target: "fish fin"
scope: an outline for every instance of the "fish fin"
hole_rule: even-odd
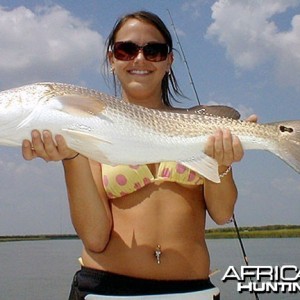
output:
[[[31,121],[38,118],[41,113],[41,111],[40,107],[37,106],[37,107],[26,116],[16,127],[17,130],[27,126]]]
[[[71,129],[62,129],[64,137],[70,137],[68,144],[69,147],[83,155],[98,162],[102,163],[111,164],[110,160],[104,153],[101,149],[101,144],[113,144],[109,141],[101,138],[88,132],[83,132]],[[82,147],[82,144],[87,145],[84,147]]]
[[[69,135],[73,137],[82,139],[83,140],[91,142],[94,140],[94,141],[98,141],[103,142],[108,144],[112,144],[111,142],[100,138],[100,137],[89,132],[84,132],[72,129],[67,129],[65,128],[61,130]]]
[[[188,109],[188,113],[197,114],[211,115],[229,118],[238,120],[240,118],[240,114],[237,110],[233,108],[228,106],[218,105],[199,105]]]
[[[180,161],[181,164],[201,175],[206,178],[216,183],[220,183],[220,177],[218,171],[218,164],[216,160],[210,157],[203,153],[201,156],[187,161]]]
[[[279,157],[296,171],[300,174],[300,120],[295,121],[287,121],[271,123],[267,124],[268,125],[277,126],[280,137],[278,143],[278,149],[273,149],[275,151],[269,150]]]
[[[62,105],[58,108],[58,109],[69,114],[84,116],[98,115],[102,113],[105,109],[106,107],[105,103],[101,101],[97,98],[89,95],[88,96],[82,95],[63,95],[61,96],[56,96],[52,98],[56,100]]]

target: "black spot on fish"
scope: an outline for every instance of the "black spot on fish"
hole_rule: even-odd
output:
[[[287,127],[283,125],[279,126],[280,131],[283,132],[293,133],[294,131],[294,129],[290,127]]]

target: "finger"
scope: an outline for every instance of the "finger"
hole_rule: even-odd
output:
[[[232,163],[234,159],[233,140],[232,134],[231,133],[229,129],[225,129],[223,132],[223,159],[222,164],[227,166],[232,164]]]
[[[222,164],[224,155],[223,140],[223,134],[222,130],[218,129],[215,134],[214,152],[214,158],[218,161],[219,165]]]
[[[57,159],[57,158],[59,155],[58,151],[57,146],[54,140],[53,140],[51,132],[50,132],[46,130],[42,132],[43,136],[43,140],[45,152],[49,158],[53,159]]]
[[[31,160],[36,157],[35,151],[31,144],[32,143],[28,140],[24,140],[22,144],[22,154],[24,159],[27,160]]]
[[[57,142],[57,147],[58,151],[62,157],[62,159],[70,158],[71,157],[75,157],[78,153],[78,152],[73,150],[69,148],[63,136],[61,135],[56,135],[55,138],[56,144]]]
[[[240,161],[243,158],[244,154],[244,150],[242,145],[238,137],[237,136],[233,136],[233,142],[232,140],[233,149],[234,157],[233,155],[233,160],[236,162]]]
[[[41,136],[40,132],[36,130],[33,130],[32,133],[32,146],[35,151],[35,153],[39,156],[43,157],[46,156],[46,155],[43,142]]]
[[[57,145],[58,152],[62,154],[69,154],[69,150],[70,150],[68,147],[66,142],[63,136],[61,135],[56,135],[55,137],[55,141]],[[75,151],[74,153],[76,153]]]
[[[245,119],[247,120],[245,121],[257,123],[258,119],[258,116],[254,114],[251,115]]]

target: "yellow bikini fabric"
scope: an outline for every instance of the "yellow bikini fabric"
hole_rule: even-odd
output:
[[[119,165],[118,166],[102,165],[102,176],[103,184],[107,194],[108,198],[113,199],[132,193],[153,182],[158,181],[167,181],[176,182],[181,184],[194,185],[199,185],[203,184],[203,178],[193,171],[178,163],[174,162],[161,162],[156,177],[153,176],[147,165],[139,165],[135,166]]]

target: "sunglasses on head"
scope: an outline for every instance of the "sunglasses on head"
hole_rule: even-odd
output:
[[[132,42],[126,41],[124,42],[116,42],[113,46],[112,51],[116,59],[124,61],[128,61],[132,60],[137,57],[140,51],[142,51],[143,55],[146,60],[154,62],[158,62],[166,60],[169,52],[169,46],[164,43],[148,43],[143,46],[140,46]]]

